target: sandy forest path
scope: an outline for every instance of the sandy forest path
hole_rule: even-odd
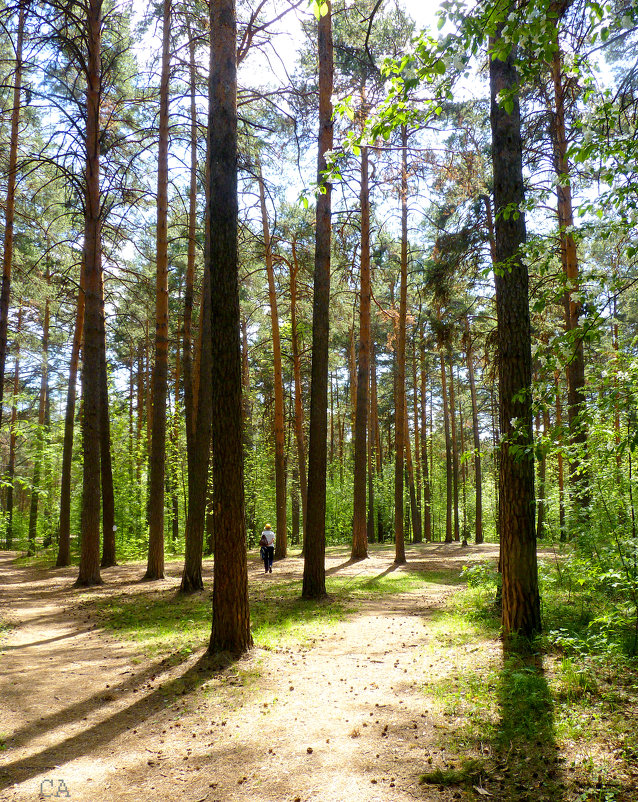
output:
[[[77,569],[40,570],[15,566],[15,554],[0,553],[0,621],[9,624],[0,646],[0,800],[69,799],[77,801],[175,799],[202,802],[237,800],[363,802],[466,798],[456,790],[418,785],[429,755],[441,749],[442,721],[430,711],[421,686],[425,677],[455,670],[438,653],[427,625],[435,611],[443,609],[455,586],[431,583],[417,591],[366,598],[340,620],[302,645],[255,649],[232,665],[214,667],[202,648],[192,655],[148,657],[137,644],[101,629],[87,597],[116,598],[122,594],[167,592],[179,585],[180,564],[169,562],[165,581],[141,584],[142,565],[128,564],[103,571],[105,585],[89,592],[71,588]],[[496,546],[463,549],[457,545],[435,544],[408,549],[408,568],[394,569],[385,551],[357,564],[346,564],[343,553],[327,557],[327,572],[344,577],[381,576],[391,571],[455,568],[496,555]],[[274,577],[300,581],[303,565],[298,557],[276,564]],[[256,559],[250,559],[249,582],[269,582]],[[211,588],[210,563],[204,581]]]

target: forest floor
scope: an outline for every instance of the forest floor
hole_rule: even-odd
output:
[[[77,569],[44,569],[18,565],[15,553],[0,553],[0,750],[0,800],[136,800],[296,802],[360,802],[491,799],[543,802],[638,799],[638,772],[632,772],[631,761],[618,759],[610,722],[599,722],[600,737],[583,747],[573,735],[558,742],[548,686],[555,668],[537,656],[510,670],[496,632],[464,624],[453,608],[454,596],[462,589],[461,566],[497,559],[497,547],[430,544],[407,548],[408,566],[394,567],[391,550],[378,548],[367,561],[350,563],[345,549],[329,549],[326,569],[337,595],[322,604],[299,602],[303,561],[296,556],[275,564],[273,575],[265,575],[256,555],[249,554],[250,599],[263,623],[254,648],[239,660],[207,658],[197,605],[210,617],[210,590],[188,603],[176,596],[182,565],[169,561],[164,581],[141,583],[144,565],[131,563],[103,570],[104,585],[88,591],[72,588]],[[529,719],[525,745],[508,736],[509,717]],[[152,616],[166,618],[165,636],[153,639]],[[516,684],[526,677],[530,671],[537,681],[532,694]],[[192,647],[174,639],[180,633],[195,634]],[[212,563],[205,561],[205,584],[210,588]],[[275,620],[278,609],[288,610],[288,621]],[[427,785],[419,781],[425,771],[435,772]],[[613,769],[615,785],[606,784]]]

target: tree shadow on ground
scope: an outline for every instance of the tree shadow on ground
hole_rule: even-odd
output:
[[[498,690],[500,711],[500,718],[494,738],[493,749],[495,768],[489,787],[498,799],[514,802],[559,802],[565,798],[561,759],[554,735],[553,700],[544,671],[542,654],[533,653],[524,644],[510,643],[503,646],[503,663],[500,673]],[[498,791],[493,790],[495,783],[499,785]]]
[[[127,730],[133,729],[162,710],[177,697],[193,692],[213,676],[226,670],[234,661],[230,654],[212,655],[205,653],[183,672],[138,698],[132,703],[88,726],[82,728],[75,734],[37,752],[4,764],[0,768],[0,792],[16,783],[23,783],[35,777],[48,768],[59,767],[80,757],[91,755],[99,748],[112,741]],[[61,721],[68,722],[97,709],[104,704],[103,695],[99,694],[62,712],[52,720],[47,718],[39,724],[26,727],[15,735],[17,742],[21,744],[50,727],[56,729]],[[133,685],[144,681],[150,675],[148,669],[122,684],[122,689],[132,690]]]

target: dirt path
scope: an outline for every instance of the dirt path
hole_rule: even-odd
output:
[[[186,658],[148,659],[133,642],[121,641],[99,629],[82,602],[88,592],[70,589],[77,569],[38,570],[15,567],[12,554],[0,554],[0,619],[13,625],[0,645],[0,737],[6,746],[0,753],[0,799],[144,800],[171,799],[213,802],[217,800],[364,802],[467,798],[456,789],[425,788],[417,782],[432,749],[440,748],[441,723],[430,711],[420,683],[433,669],[428,617],[443,606],[455,587],[429,583],[427,590],[365,601],[357,612],[301,648],[255,649],[231,667],[214,669],[202,651]],[[494,547],[462,549],[457,546],[432,545],[407,552],[410,567],[442,569],[495,554]],[[105,585],[91,593],[101,596],[150,591],[151,585],[139,583],[142,566],[129,564],[104,571]],[[344,565],[343,555],[328,558],[327,568],[342,575],[381,575],[389,570],[386,553],[354,565]],[[278,577],[301,578],[302,561],[292,558],[275,567]],[[177,586],[181,566],[172,563],[161,588]],[[267,581],[255,560],[250,565],[250,582]]]

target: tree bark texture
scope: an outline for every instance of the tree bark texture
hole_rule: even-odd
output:
[[[456,407],[455,388],[453,367],[452,348],[448,349],[448,361],[450,373],[449,388],[450,399],[449,408],[451,433],[452,463],[453,501],[453,525],[454,541],[458,542],[460,538],[459,513],[459,498],[458,494],[459,476],[459,463],[458,454],[459,448],[456,427]]]
[[[441,346],[440,355],[440,366],[444,424],[446,459],[446,514],[445,543],[453,542],[452,517],[453,477],[453,466],[452,445],[450,433],[450,419],[445,360],[443,348]]]
[[[496,288],[501,446],[499,479],[502,585],[502,624],[505,637],[515,633],[528,637],[541,630],[534,518],[534,471],[531,394],[532,368],[527,268],[520,253],[526,237],[523,209],[524,196],[519,102],[516,92],[518,79],[514,63],[514,54],[511,50],[505,62],[490,56],[490,73],[492,148],[494,183],[496,254],[495,284]],[[511,96],[514,104],[510,113],[498,104],[498,97]],[[513,11],[515,3],[508,3],[507,8]]]
[[[423,486],[423,534],[426,542],[431,542],[432,538],[431,507],[431,495],[430,476],[428,464],[427,423],[427,375],[425,353],[425,345],[422,339],[420,349],[421,399],[422,406],[421,409],[422,418],[421,427],[421,455]]]
[[[248,597],[243,458],[241,354],[237,240],[238,228],[237,157],[237,110],[236,25],[234,0],[211,0],[210,8],[211,63],[209,96],[208,189],[207,201],[209,230],[208,251],[210,278],[211,310],[213,501],[215,548],[212,627],[209,652],[227,651],[237,655],[252,646]]]
[[[326,595],[325,582],[325,526],[326,500],[328,377],[331,222],[331,185],[325,182],[322,193],[317,198],[316,215],[313,314],[313,331],[308,469],[308,489],[307,530],[304,541],[304,553],[303,598],[320,598]],[[320,17],[318,24],[319,91],[318,182],[324,183],[323,173],[326,169],[326,153],[332,149],[333,141],[332,98],[333,76],[333,46],[331,16],[331,1],[327,0],[327,12]]]
[[[99,567],[100,523],[100,401],[99,378],[100,372],[101,260],[100,157],[99,141],[100,137],[101,48],[102,0],[89,0],[87,12],[86,168],[85,175],[85,221],[84,244],[85,287],[84,346],[82,376],[83,487],[82,510],[81,552],[77,585],[88,586],[101,583]]]

